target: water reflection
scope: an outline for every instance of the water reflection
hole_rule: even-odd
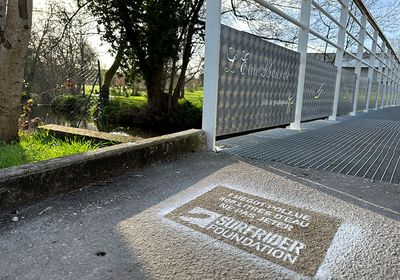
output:
[[[69,114],[61,113],[52,111],[50,105],[39,105],[33,107],[30,115],[30,119],[38,117],[40,118],[42,124],[54,124],[91,130],[98,131],[98,128],[96,123],[93,119],[89,118],[83,118],[79,115],[72,112]],[[124,135],[129,135],[138,137],[147,138],[157,136],[159,135],[150,131],[143,131],[142,129],[135,127],[124,127],[117,124],[107,124],[104,130],[106,132]]]

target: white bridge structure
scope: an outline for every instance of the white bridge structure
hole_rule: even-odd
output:
[[[300,13],[297,19],[270,1],[266,0],[253,1],[298,28],[297,52],[266,41],[253,35],[230,28],[221,24],[221,0],[206,0],[206,36],[203,116],[203,129],[206,133],[209,149],[214,151],[216,137],[230,135],[277,126],[288,125],[288,129],[301,130],[302,122],[314,119],[325,118],[335,121],[338,114],[349,114],[354,116],[361,111],[366,112],[400,105],[399,91],[400,79],[399,59],[387,38],[361,0],[336,0],[336,4],[339,8],[338,14],[331,13],[321,5],[321,1],[309,0],[299,0]],[[310,44],[310,35],[322,40],[335,50],[334,65],[313,58],[308,51]],[[312,29],[310,23],[312,12],[318,13],[335,25],[337,35],[334,41],[317,31]],[[346,49],[345,43],[349,37],[356,43],[357,52]],[[351,70],[344,68],[344,57],[350,58],[356,63]],[[350,20],[357,25],[357,35],[348,29]],[[366,66],[368,70],[365,77],[361,75]]]

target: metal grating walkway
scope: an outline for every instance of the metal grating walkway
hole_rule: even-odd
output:
[[[304,130],[300,132],[283,129],[274,129],[219,141],[217,145],[225,146],[223,152],[247,158],[270,161],[275,161],[294,166],[334,172],[381,181],[400,183],[400,108],[388,108],[383,110],[367,113],[363,113],[356,117],[340,117],[337,122],[331,122],[324,120],[320,120],[304,124]]]

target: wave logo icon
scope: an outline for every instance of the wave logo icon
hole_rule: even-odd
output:
[[[200,227],[205,228],[212,224],[217,219],[223,215],[208,210],[200,207],[196,207],[187,212],[188,216],[180,216],[179,219],[182,219],[181,220]]]
[[[324,83],[322,83],[319,88],[319,89],[315,91],[315,95],[313,96],[315,99],[319,99],[324,92]]]

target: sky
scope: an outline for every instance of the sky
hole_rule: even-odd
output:
[[[108,68],[112,65],[113,61],[113,57],[112,56],[109,52],[110,48],[109,44],[101,40],[101,36],[100,35],[92,34],[94,35],[90,35],[88,39],[91,46],[95,49],[99,56],[99,59],[101,63],[102,67]],[[33,3],[33,8],[34,14],[44,10],[46,9],[46,4],[50,1],[46,0],[34,0]],[[63,0],[64,3],[74,3],[75,0]],[[97,31],[95,28],[92,33],[97,33]]]
[[[93,48],[95,49],[99,56],[99,59],[103,67],[109,68],[113,62],[113,58],[109,51],[111,46],[107,43],[102,41],[100,35],[95,34],[98,30],[93,30],[94,35],[90,35],[88,39]],[[46,9],[46,4],[50,0],[34,0],[34,12],[42,11]],[[389,39],[396,37],[400,37],[400,27],[399,32],[395,33],[390,33],[386,34],[387,38]],[[74,3],[76,0],[63,0],[64,3]],[[245,29],[245,26],[236,26],[236,28],[241,29]],[[387,1],[385,0],[379,0],[382,1]]]

